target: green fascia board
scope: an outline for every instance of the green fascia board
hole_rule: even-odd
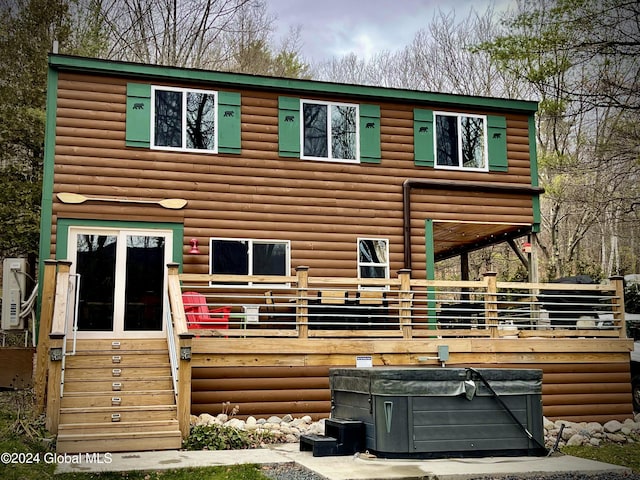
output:
[[[325,94],[400,102],[448,106],[458,106],[499,111],[536,112],[539,104],[533,101],[427,92],[414,90],[336,83],[320,81],[261,76],[234,73],[172,67],[158,65],[111,61],[91,58],[51,54],[49,58],[50,69],[101,74],[114,74],[147,79],[213,83],[230,88],[250,88],[272,90],[298,95],[305,94]]]
[[[55,141],[57,96],[58,82],[58,73],[50,69],[48,73],[47,86],[45,119],[45,140],[43,166],[43,175],[41,199],[40,233],[39,242],[39,272],[44,272],[44,261],[50,258],[52,223],[53,190],[54,182]],[[39,328],[43,284],[39,281],[36,311],[36,324],[33,328],[37,335]]]

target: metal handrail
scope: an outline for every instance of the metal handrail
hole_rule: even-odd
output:
[[[486,336],[489,331],[493,337],[512,336],[513,326],[524,332],[522,336],[531,336],[537,332],[548,336],[557,331],[563,336],[612,337],[616,331],[623,337],[624,323],[618,319],[606,320],[604,316],[613,316],[623,303],[613,285],[578,285],[575,292],[572,284],[560,286],[561,293],[547,292],[559,284],[499,282],[491,290],[488,281],[437,281],[411,280],[409,289],[403,288],[397,280],[388,279],[376,286],[388,286],[384,290],[385,299],[382,305],[363,304],[358,301],[362,279],[308,277],[304,284],[297,282],[276,287],[253,284],[254,288],[229,284],[212,286],[212,282],[222,282],[225,276],[189,276],[189,285],[182,287],[202,292],[210,309],[231,308],[231,313],[225,322],[230,330],[209,333],[218,338],[241,337],[298,336],[303,325],[314,330],[313,337],[323,336],[322,330],[360,330],[359,334],[353,331],[348,336],[369,336],[368,330],[387,330],[370,334],[374,336],[396,335],[404,328],[417,328],[416,335],[425,336],[425,328],[439,336]],[[316,291],[345,291],[345,301],[338,304],[334,301],[319,306]],[[235,283],[254,280],[259,277],[237,275],[232,277]],[[247,313],[247,306],[259,311],[250,318]],[[250,332],[246,330],[258,324],[263,328]],[[330,337],[344,333],[326,332]],[[411,338],[412,332],[406,331],[405,337]]]
[[[62,399],[64,392],[66,359],[67,355],[72,356],[76,354],[76,342],[78,315],[78,298],[80,283],[80,274],[69,274],[68,281],[69,287],[67,291],[66,306],[64,326],[64,331],[65,339],[62,343],[61,374],[60,379],[60,396]],[[66,337],[69,325],[69,312],[73,312],[73,345],[71,353],[67,352],[67,346]]]
[[[168,295],[164,295],[164,307],[166,319],[166,328],[171,371],[172,381],[174,396],[177,400],[178,392],[178,378],[179,363],[177,354],[177,350],[172,317],[168,299]]]

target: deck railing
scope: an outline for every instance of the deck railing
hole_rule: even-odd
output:
[[[622,278],[613,278],[602,284],[527,283],[497,281],[496,273],[487,273],[481,281],[430,281],[410,278],[410,271],[402,269],[394,279],[370,279],[311,277],[307,267],[298,267],[295,276],[259,276],[179,274],[182,293],[189,292],[189,300],[197,293],[206,308],[193,309],[192,300],[185,301],[187,328],[197,336],[211,336],[224,338],[251,337],[349,337],[434,338],[469,337],[508,338],[552,337],[607,337],[626,338]]]

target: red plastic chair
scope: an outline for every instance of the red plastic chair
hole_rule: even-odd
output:
[[[231,306],[226,306],[210,309],[207,304],[205,296],[198,292],[184,292],[182,296],[187,322],[188,329],[229,329],[229,318],[231,311]]]

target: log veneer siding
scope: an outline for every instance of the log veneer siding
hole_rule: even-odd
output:
[[[380,102],[380,163],[351,164],[302,160],[278,156],[278,93],[250,89],[241,91],[241,154],[206,154],[131,148],[125,146],[126,83],[138,81],[129,78],[60,72],[58,85],[55,162],[55,192],[68,191],[82,194],[146,199],[185,198],[189,203],[181,212],[169,212],[153,207],[102,203],[63,206],[54,197],[53,217],[131,220],[184,221],[184,272],[189,273],[208,273],[208,241],[211,236],[291,240],[291,267],[308,264],[317,276],[356,276],[357,237],[382,237],[390,240],[390,267],[393,272],[403,267],[402,226],[402,181],[411,177],[456,181],[477,181],[531,185],[528,119],[526,114],[506,114],[509,172],[464,172],[415,166],[413,152],[413,105]],[[416,278],[424,277],[424,219],[532,224],[533,220],[533,203],[515,195],[456,191],[438,190],[412,192],[411,235],[417,261],[413,263]],[[198,238],[202,255],[188,255],[190,238]],[[324,96],[310,95],[302,98],[328,100]],[[52,231],[52,251],[55,255],[55,227]],[[157,82],[158,85],[179,86],[174,82]],[[209,85],[194,84],[194,88],[217,88]],[[353,102],[348,97],[329,100]]]
[[[342,365],[332,365],[323,367],[287,366],[274,367],[264,366],[216,367],[193,367],[192,394],[192,414],[208,413],[214,415],[223,412],[225,401],[239,406],[238,417],[243,418],[252,415],[256,417],[266,417],[270,415],[307,414],[316,419],[328,417],[330,412],[329,368],[338,367]],[[585,363],[459,364],[449,366],[462,368],[469,366],[488,368],[534,368],[543,370],[542,402],[544,415],[553,420],[559,419],[577,422],[597,421],[603,423],[612,419],[624,420],[632,415],[630,408],[631,393],[629,363],[625,362]]]

